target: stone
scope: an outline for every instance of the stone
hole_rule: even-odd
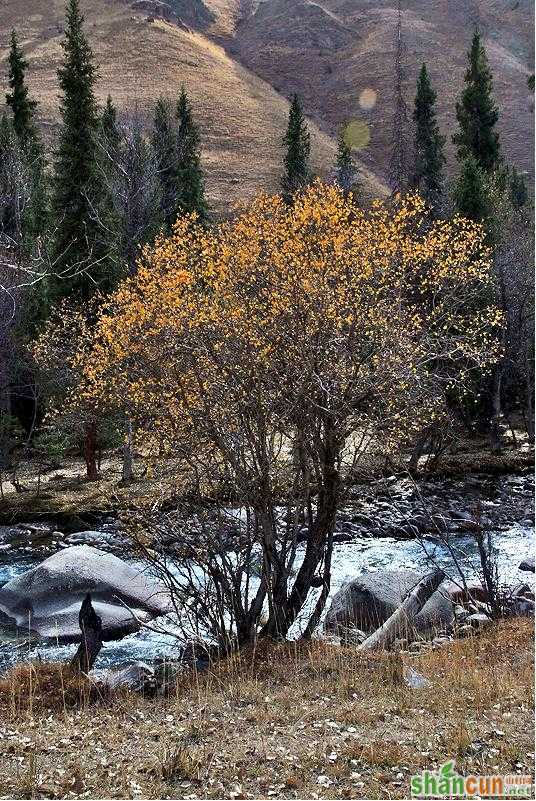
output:
[[[521,562],[519,566],[519,570],[524,571],[531,572],[535,572],[535,557],[527,557]]]
[[[140,629],[138,618],[144,622],[169,610],[169,597],[165,587],[144,574],[140,568],[130,565],[111,554],[86,545],[78,545],[57,552],[35,567],[16,577],[0,588],[0,625],[14,628],[27,635],[28,632],[64,643],[80,641],[78,616],[82,602],[87,592],[91,593],[93,607],[102,620],[103,640],[115,640]]]
[[[137,662],[117,670],[107,670],[95,671],[92,675],[102,684],[110,690],[125,689],[135,692],[152,695],[155,694],[157,687],[155,672],[152,667],[143,662]]]
[[[403,599],[422,577],[419,573],[410,570],[388,571],[383,570],[364,574],[347,582],[343,586],[334,596],[324,622],[325,631],[336,633],[347,628],[356,628],[368,633],[375,630],[386,621],[400,605]],[[454,619],[452,602],[440,587],[430,598],[408,627],[411,632],[435,634],[451,625]],[[401,631],[398,636],[404,636],[407,631]]]
[[[425,677],[413,668],[411,667],[405,667],[403,673],[403,679],[407,686],[412,689],[421,689],[430,686],[431,682]]]
[[[482,613],[475,613],[470,615],[467,619],[468,624],[473,628],[479,629],[491,625],[491,619],[486,615]]]

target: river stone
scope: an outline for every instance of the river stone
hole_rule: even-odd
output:
[[[534,557],[527,557],[521,562],[519,566],[519,570],[524,571],[531,572],[535,573],[535,561]]]
[[[399,606],[406,595],[422,578],[421,574],[411,570],[381,571],[363,574],[345,583],[335,595],[326,616],[324,626],[326,632],[335,633],[354,627],[367,632],[372,632],[388,619]],[[434,633],[451,625],[454,619],[452,600],[439,587],[412,622],[411,630],[420,633]]]
[[[140,570],[111,554],[86,545],[78,545],[63,550],[51,556],[37,566],[11,580],[0,589],[0,625],[15,627],[27,635],[29,631],[43,638],[50,638],[64,643],[80,641],[78,616],[84,596],[90,591],[95,612],[102,618],[103,640],[115,640],[138,630],[140,626],[128,606],[140,620],[146,621],[167,611],[169,602],[165,587],[143,574]]]

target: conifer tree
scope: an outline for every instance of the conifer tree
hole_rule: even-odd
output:
[[[422,195],[426,199],[433,204],[437,203],[443,189],[443,167],[445,160],[443,149],[445,139],[440,133],[436,117],[436,92],[433,90],[425,63],[423,63],[419,74],[413,114],[413,118],[415,125],[415,162],[413,180],[413,185]]]
[[[294,94],[289,112],[287,131],[284,138],[284,143],[286,150],[284,161],[285,170],[281,183],[284,196],[287,202],[291,201],[294,194],[305,187],[311,181],[311,173],[309,165],[310,151],[310,136],[307,124],[298,94]]]
[[[46,229],[48,218],[48,191],[44,151],[34,119],[37,102],[29,97],[25,77],[28,64],[18,43],[16,31],[12,30],[11,37],[8,83],[11,91],[6,94],[6,102],[12,113],[12,126],[18,141],[21,168],[25,176],[25,199],[21,222],[21,235],[20,246],[23,253],[30,254],[35,247],[37,239]]]
[[[475,32],[468,56],[469,64],[465,77],[465,85],[460,100],[456,106],[456,114],[460,130],[453,136],[453,141],[457,146],[458,159],[461,163],[469,156],[473,156],[480,168],[488,173],[497,168],[501,160],[499,136],[495,129],[499,114],[492,92],[493,88],[492,76],[485,50],[479,33]]]
[[[484,172],[473,155],[469,155],[464,161],[454,189],[454,197],[457,212],[462,216],[477,222],[487,221],[491,210],[488,189]]]
[[[161,205],[163,218],[166,229],[170,231],[177,215],[177,197],[179,193],[178,172],[178,135],[169,100],[161,96],[156,102],[154,114],[152,142],[156,158],[157,167],[161,188]]]
[[[117,112],[110,95],[107,96],[106,104],[102,113],[100,123],[101,130],[105,137],[107,144],[114,149],[119,145],[119,133],[117,121]]]
[[[79,0],[68,0],[65,38],[62,44],[64,55],[63,66],[57,71],[62,92],[60,108],[62,123],[56,156],[53,203],[57,233],[54,245],[55,269],[61,276],[54,291],[60,296],[74,293],[82,297],[89,297],[103,280],[102,254],[98,252],[98,226],[95,216],[94,192],[95,188],[97,155],[96,150],[96,137],[98,126],[98,113],[94,93],[94,87],[97,75],[92,51],[83,30],[84,19],[80,11]]]
[[[13,127],[22,147],[26,148],[31,140],[36,140],[37,134],[34,119],[34,113],[37,105],[36,101],[29,98],[28,91],[25,81],[25,73],[28,65],[19,46],[15,29],[12,31],[9,58],[9,76],[8,80],[11,91],[6,94],[6,103],[11,109],[13,116]]]
[[[178,129],[177,198],[177,213],[185,213],[196,212],[202,220],[206,220],[208,211],[204,191],[204,182],[200,154],[200,138],[198,128],[193,118],[192,111],[184,86],[182,86],[177,108]]]
[[[338,147],[335,165],[335,180],[337,184],[345,194],[356,191],[357,177],[357,169],[352,156],[352,148],[347,139],[346,132],[346,126],[343,126],[340,131],[338,139]]]

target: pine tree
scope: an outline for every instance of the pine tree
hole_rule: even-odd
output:
[[[21,251],[27,255],[31,254],[36,244],[37,239],[46,230],[48,218],[48,191],[44,151],[34,119],[37,102],[29,98],[25,77],[28,65],[19,46],[15,29],[11,34],[11,42],[9,58],[9,73],[8,80],[11,91],[6,94],[6,102],[12,113],[12,125],[20,148],[21,168],[25,175],[25,201],[21,221]]]
[[[18,44],[16,30],[11,31],[11,43],[9,57],[9,76],[8,81],[12,92],[6,93],[6,103],[11,108],[13,116],[13,127],[22,147],[26,148],[30,141],[37,139],[37,132],[34,121],[34,114],[37,104],[35,100],[31,100],[28,95],[28,89],[25,83],[25,73],[28,65]]]
[[[160,97],[157,101],[154,112],[152,141],[155,154],[161,189],[161,205],[163,218],[166,229],[169,231],[176,219],[177,213],[177,204],[176,200],[180,190],[178,182],[177,164],[178,160],[178,135],[176,127],[176,122],[173,118],[171,105],[166,98]]]
[[[106,103],[99,119],[96,140],[96,168],[93,189],[97,226],[95,250],[101,256],[100,268],[101,276],[100,289],[105,292],[112,290],[124,272],[118,243],[120,236],[119,231],[121,224],[118,211],[117,194],[121,178],[118,173],[120,169],[120,134],[116,109],[109,94]]]
[[[456,210],[460,215],[477,222],[487,221],[491,210],[488,189],[484,172],[473,155],[469,155],[464,162],[454,190],[454,195]]]
[[[294,194],[305,187],[311,181],[311,173],[309,165],[310,151],[310,135],[299,97],[296,93],[293,97],[289,112],[287,132],[284,138],[284,143],[286,150],[284,161],[285,171],[281,183],[285,199],[290,202]]]
[[[434,205],[438,200],[443,190],[443,167],[445,160],[443,149],[445,139],[440,133],[436,118],[436,92],[433,90],[425,63],[423,63],[418,79],[413,115],[415,126],[415,163],[413,179],[413,186],[418,189],[422,196]]]
[[[20,180],[22,176],[20,145],[11,120],[5,111],[0,118],[0,234],[10,245],[17,244],[20,238],[21,220],[21,210],[20,203],[21,193]]]
[[[355,194],[357,187],[357,169],[352,156],[352,148],[347,140],[346,131],[346,126],[343,126],[340,131],[338,139],[338,147],[335,165],[335,181],[342,191],[346,194],[352,192]]]
[[[102,254],[98,252],[98,225],[96,221],[94,195],[97,162],[96,137],[98,126],[98,113],[94,93],[94,87],[97,75],[92,51],[83,30],[84,19],[79,9],[79,0],[68,0],[65,38],[62,44],[64,55],[63,66],[57,71],[62,92],[60,108],[62,123],[55,165],[53,206],[57,231],[54,247],[55,269],[61,276],[55,288],[56,294],[60,296],[74,293],[82,297],[89,297],[103,281]]]
[[[499,114],[492,92],[493,88],[492,76],[483,44],[479,33],[475,32],[468,56],[469,64],[465,77],[465,86],[460,100],[456,105],[456,114],[460,130],[453,136],[453,141],[457,146],[458,158],[461,163],[469,156],[473,156],[480,168],[486,172],[492,172],[499,164],[501,159],[499,136],[495,129]]]
[[[196,212],[201,220],[207,220],[208,210],[205,199],[203,174],[201,165],[200,148],[200,138],[198,129],[193,118],[191,107],[184,87],[182,87],[177,108],[178,129],[177,198],[177,213],[185,213]]]
[[[117,112],[110,95],[108,94],[105,107],[101,115],[100,124],[100,128],[105,138],[107,144],[114,150],[118,147],[119,141],[119,133],[117,119]]]

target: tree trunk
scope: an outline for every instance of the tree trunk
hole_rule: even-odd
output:
[[[493,451],[500,452],[502,446],[500,432],[501,408],[501,390],[502,366],[498,365],[494,371],[492,389],[492,414],[490,432],[490,443]]]
[[[359,650],[372,650],[387,649],[404,630],[410,627],[412,621],[445,578],[443,571],[438,570],[424,577],[408,594],[398,609],[385,621],[383,625],[372,634],[359,646]]]
[[[70,664],[70,669],[75,672],[89,673],[102,647],[103,642],[102,637],[102,622],[100,617],[96,613],[92,605],[90,593],[87,593],[81,607],[79,614],[79,623],[81,631],[81,641],[79,647]]]
[[[133,433],[132,422],[129,418],[126,422],[125,431],[125,439],[123,447],[122,478],[122,483],[125,485],[129,484],[134,480],[133,467]]]
[[[87,424],[86,424],[83,450],[87,473],[87,479],[90,481],[95,481],[99,479],[96,457],[97,428],[96,423],[93,421]]]
[[[340,476],[336,466],[339,449],[329,420],[326,424],[325,444],[323,458],[323,482],[319,491],[316,517],[310,528],[304,558],[298,572],[281,617],[279,636],[285,637],[294,622],[306,600],[318,567],[326,554],[327,544],[334,530],[336,514],[339,502]],[[325,603],[327,595],[324,591],[319,600],[321,604]],[[323,611],[317,606],[314,617]],[[324,587],[329,583],[329,576],[324,578]],[[271,634],[263,629],[260,635]]]

